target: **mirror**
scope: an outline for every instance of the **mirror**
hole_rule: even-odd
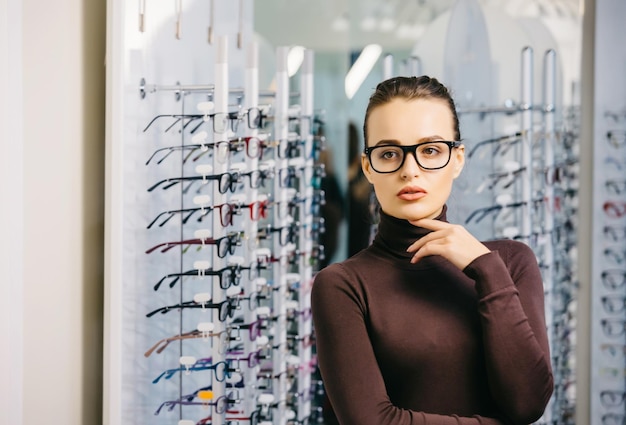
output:
[[[323,0],[312,2],[301,0],[267,0],[255,4],[254,25],[262,56],[271,57],[276,46],[302,46],[315,50],[315,106],[324,112],[325,134],[328,144],[329,173],[335,172],[342,197],[348,199],[350,175],[350,159],[358,158],[363,145],[361,131],[363,116],[367,101],[376,84],[386,77],[398,75],[423,74],[435,76],[453,89],[458,109],[502,107],[520,102],[521,52],[526,45],[534,50],[535,100],[542,100],[541,85],[544,53],[550,49],[557,52],[557,108],[579,106],[582,12],[579,0],[414,0],[410,1],[392,0]],[[354,252],[349,246],[347,225],[345,219],[338,232],[339,236],[333,260],[340,261]],[[262,84],[271,85],[272,61],[266,60],[261,71]],[[506,132],[511,123],[504,119],[490,125],[489,134]],[[360,74],[351,67],[358,62],[363,66]],[[472,123],[462,123],[462,127],[472,128]]]

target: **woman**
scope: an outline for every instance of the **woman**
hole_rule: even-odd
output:
[[[552,393],[553,381],[544,314],[542,279],[533,252],[524,244],[509,240],[480,243],[462,227],[446,222],[446,205],[453,183],[463,169],[465,149],[460,140],[458,118],[449,91],[433,77],[395,77],[379,84],[371,98],[365,114],[364,131],[365,150],[361,160],[364,174],[372,185],[381,208],[378,230],[372,245],[344,262],[328,266],[317,274],[313,288],[312,301],[319,365],[328,395],[341,425],[426,424],[530,424],[541,416]]]

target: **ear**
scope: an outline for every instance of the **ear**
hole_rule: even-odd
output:
[[[454,178],[456,179],[461,173],[464,167],[465,161],[465,145],[461,145],[453,150],[454,166]]]
[[[361,156],[361,162],[362,170],[366,178],[371,185],[372,183],[371,177],[372,175],[371,164],[370,164],[368,159],[366,155],[362,153]]]

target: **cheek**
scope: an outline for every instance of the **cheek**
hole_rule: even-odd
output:
[[[393,191],[388,181],[383,178],[377,178],[377,176],[371,174],[370,182],[372,185],[377,198],[379,201],[384,202],[385,198],[389,198],[392,195],[394,195]]]
[[[458,174],[455,168],[450,167],[445,169],[445,171],[437,176],[433,176],[433,180],[430,180],[431,188],[435,190],[437,194],[445,197],[449,196],[451,190],[455,179]]]

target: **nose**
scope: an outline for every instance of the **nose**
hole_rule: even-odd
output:
[[[421,170],[418,164],[415,152],[407,152],[405,156],[404,162],[401,168],[401,177],[404,179],[418,176]]]

